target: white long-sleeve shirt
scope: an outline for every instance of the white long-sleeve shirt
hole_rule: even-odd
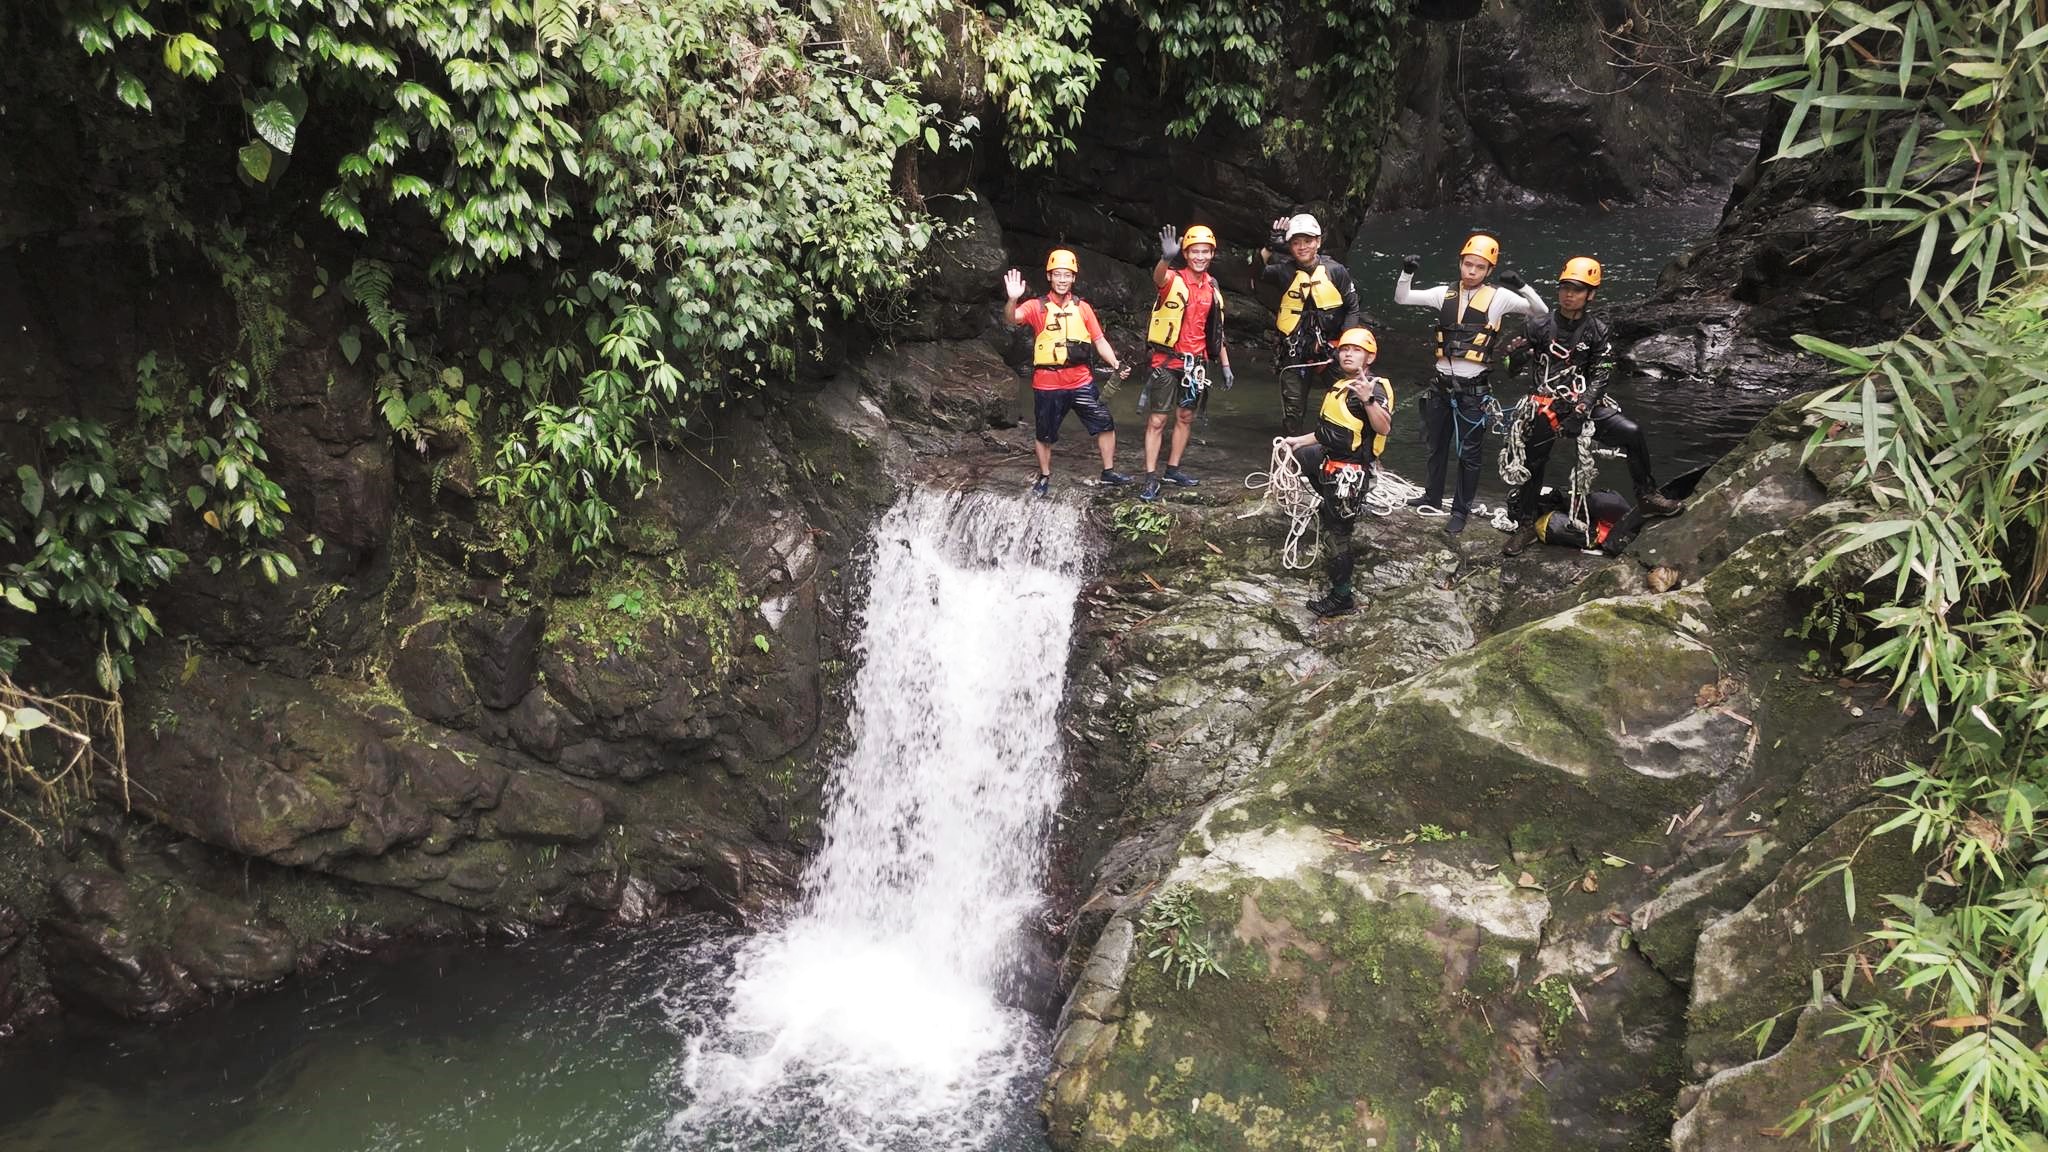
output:
[[[1505,315],[1522,314],[1538,320],[1550,314],[1548,306],[1531,286],[1525,284],[1519,290],[1497,289],[1488,307],[1489,321],[1497,326]],[[1418,291],[1412,287],[1412,274],[1403,272],[1398,279],[1393,298],[1397,304],[1424,307],[1440,311],[1448,294],[1456,293],[1458,297],[1458,315],[1463,315],[1470,293],[1452,284]],[[1436,362],[1438,370],[1464,378],[1476,377],[1488,367],[1465,359],[1450,360],[1439,356]]]

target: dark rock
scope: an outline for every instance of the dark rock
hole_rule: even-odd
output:
[[[157,910],[141,905],[120,875],[89,866],[65,872],[52,885],[55,908],[39,929],[46,970],[59,998],[131,1018],[167,1017],[190,1009],[202,995],[197,987],[151,939],[155,927],[146,922]]]
[[[495,809],[487,817],[497,833],[508,838],[546,843],[575,843],[595,839],[604,828],[604,806],[595,796],[564,781],[534,773],[514,773],[509,779]]]
[[[296,967],[296,948],[288,933],[278,926],[261,923],[202,899],[187,902],[169,941],[170,957],[202,988],[209,992],[235,991],[275,981],[291,973]]]
[[[462,620],[456,630],[456,639],[471,686],[481,704],[488,709],[509,709],[520,703],[533,686],[546,617],[543,609],[536,607],[508,618],[482,611]]]
[[[478,695],[465,674],[463,654],[456,647],[447,620],[431,619],[415,627],[402,639],[398,653],[394,655],[386,675],[413,712],[426,720],[454,727],[474,727]]]

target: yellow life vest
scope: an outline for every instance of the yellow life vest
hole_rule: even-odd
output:
[[[1364,442],[1370,424],[1350,410],[1348,379],[1337,379],[1324,397],[1319,413],[1320,419],[1326,424],[1340,431],[1340,436],[1348,434],[1348,444],[1324,445],[1341,451],[1355,454]],[[1384,378],[1372,378],[1385,393],[1389,412],[1395,400],[1392,382]],[[1373,436],[1372,457],[1376,459],[1385,451],[1386,435],[1377,434]]]
[[[1484,365],[1493,359],[1495,339],[1500,330],[1500,321],[1491,317],[1490,307],[1497,289],[1492,285],[1483,285],[1473,291],[1466,301],[1462,316],[1458,310],[1459,291],[1454,287],[1447,288],[1435,335],[1437,357],[1446,360],[1462,359]]]
[[[1181,334],[1190,292],[1184,277],[1175,273],[1170,277],[1165,296],[1155,307],[1151,314],[1147,338],[1149,344],[1165,351],[1175,350]],[[1212,309],[1211,332],[1220,332],[1220,325],[1212,318],[1222,313],[1223,297],[1219,287],[1211,285]],[[1218,348],[1205,348],[1208,356],[1218,355]]]
[[[1310,270],[1297,269],[1294,277],[1282,296],[1277,314],[1276,325],[1282,335],[1292,335],[1299,326],[1304,312],[1311,309],[1328,312],[1343,305],[1343,293],[1330,281],[1325,265],[1319,261]]]
[[[1034,341],[1032,364],[1038,368],[1062,368],[1074,363],[1084,363],[1083,357],[1070,355],[1069,344],[1078,343],[1086,347],[1091,345],[1081,315],[1081,300],[1070,295],[1065,305],[1057,305],[1049,296],[1043,299],[1044,321]]]

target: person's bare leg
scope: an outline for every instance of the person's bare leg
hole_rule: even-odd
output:
[[[1052,446],[1044,442],[1034,440],[1034,446],[1040,475],[1050,475],[1052,468]]]
[[[1148,474],[1157,471],[1159,453],[1163,437],[1167,414],[1162,412],[1148,414],[1144,435],[1144,450],[1145,470]],[[1176,436],[1177,441],[1184,441],[1185,436],[1177,431]],[[1173,459],[1177,463],[1179,449],[1177,445]]]
[[[1168,460],[1169,467],[1178,467],[1190,438],[1195,414],[1194,409],[1178,409],[1177,420],[1172,436],[1171,448]]]
[[[1097,435],[1096,441],[1104,471],[1113,470],[1115,453],[1116,435],[1114,429]]]

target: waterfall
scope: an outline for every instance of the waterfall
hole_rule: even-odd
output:
[[[687,1148],[954,1150],[987,1147],[998,1117],[1035,1098],[1043,1038],[1026,1013],[1001,1002],[1018,929],[1043,901],[1040,885],[1049,820],[1062,788],[1058,716],[1083,555],[1077,510],[1055,502],[917,490],[892,507],[875,528],[871,586],[862,621],[849,753],[835,766],[827,797],[823,847],[806,874],[803,904],[787,924],[739,945],[721,1018],[691,1038],[682,1073],[688,1104],[670,1127]]]

